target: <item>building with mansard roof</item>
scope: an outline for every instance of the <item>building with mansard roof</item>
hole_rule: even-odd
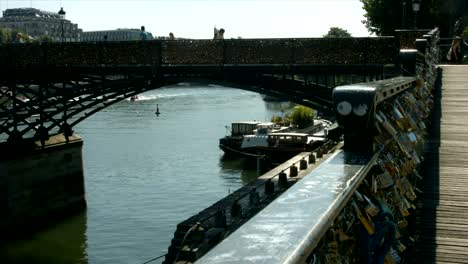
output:
[[[142,30],[138,29],[119,28],[115,30],[90,31],[86,31],[82,33],[81,41],[101,41],[105,40],[112,41],[125,41],[140,40],[141,38],[140,34]],[[147,31],[146,32],[148,36],[148,39],[153,39],[153,34]]]
[[[58,42],[63,40],[65,42],[75,42],[81,40],[82,33],[82,29],[79,29],[77,24],[75,24],[61,16],[56,12],[41,11],[41,10],[33,8],[16,8],[12,9],[6,9],[3,13],[3,17],[0,18],[0,28],[2,28],[24,32],[33,38],[37,38],[45,35]]]

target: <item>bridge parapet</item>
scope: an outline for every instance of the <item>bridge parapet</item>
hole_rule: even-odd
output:
[[[71,66],[76,65],[104,66],[129,65],[180,65],[229,64],[351,64],[396,64],[398,60],[398,49],[394,37],[376,37],[372,38],[326,38],[304,39],[241,39],[217,40],[143,41],[109,42],[70,43],[42,43],[12,44],[0,46],[0,66],[65,65]]]

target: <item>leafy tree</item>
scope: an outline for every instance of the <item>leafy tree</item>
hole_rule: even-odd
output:
[[[23,43],[31,42],[30,36],[26,34],[26,33],[22,31],[17,29],[14,29],[10,31],[10,42],[12,42],[14,43],[18,41],[17,36],[17,34],[20,34],[19,40],[20,38]]]
[[[295,107],[291,115],[292,123],[296,125],[297,125],[298,128],[304,128],[313,124],[314,120],[314,118],[316,115],[314,110],[310,108],[303,106],[298,106],[296,107]]]
[[[465,27],[462,34],[461,35],[462,38],[467,39],[468,37],[468,27]]]
[[[11,31],[6,29],[1,28],[0,31],[0,44],[9,42],[9,41],[11,38]]]
[[[275,115],[274,115],[271,120],[271,122],[278,124],[283,122],[283,118],[281,116]]]
[[[366,27],[369,31],[378,35],[394,35],[394,30],[401,27],[401,19],[396,19],[402,17],[402,9],[401,0],[360,0],[363,4],[363,8],[366,12],[365,17],[367,19],[362,21]]]
[[[348,31],[338,27],[331,27],[327,34],[322,37],[327,38],[341,38],[352,37],[350,33]]]
[[[36,42],[47,43],[53,42],[53,40],[50,36],[46,35],[41,35],[40,37],[35,39]]]
[[[441,10],[441,7],[446,0],[422,0],[420,6],[420,10],[417,14],[417,20],[415,19],[415,14],[412,9],[412,0],[360,0],[363,4],[363,8],[366,12],[365,16],[365,20],[362,21],[370,32],[380,36],[387,35],[394,35],[395,29],[402,29],[415,28],[414,22],[417,21],[417,29],[420,28],[431,29],[444,23],[447,18]]]

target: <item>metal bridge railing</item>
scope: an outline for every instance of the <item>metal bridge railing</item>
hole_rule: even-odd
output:
[[[329,141],[321,146],[313,153],[302,153],[292,158],[276,168],[266,173],[253,182],[239,189],[202,211],[177,225],[177,229],[168,252],[166,256],[165,263],[174,263],[177,261],[186,261],[193,262],[199,258],[208,251],[222,239],[231,233],[245,222],[252,216],[266,206],[297,181],[301,174],[311,165],[315,164],[318,159],[322,160],[323,155],[328,153],[335,147],[336,142]]]
[[[396,63],[398,55],[398,45],[394,37],[376,37],[372,38],[326,38],[304,39],[241,39],[219,40],[179,40],[175,41],[163,40],[112,42],[61,43],[33,43],[0,45],[0,66],[63,65],[86,65],[90,66],[103,65],[160,65],[243,64],[390,64]]]

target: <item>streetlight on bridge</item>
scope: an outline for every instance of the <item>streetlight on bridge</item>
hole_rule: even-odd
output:
[[[64,8],[62,6],[58,13],[60,18],[61,24],[61,42],[64,42],[64,20],[66,12],[62,9]]]
[[[413,0],[412,3],[412,8],[414,12],[414,28],[417,29],[417,12],[420,10],[421,0]]]
[[[401,29],[405,29],[406,27],[406,0],[403,0],[402,3],[402,20]]]

